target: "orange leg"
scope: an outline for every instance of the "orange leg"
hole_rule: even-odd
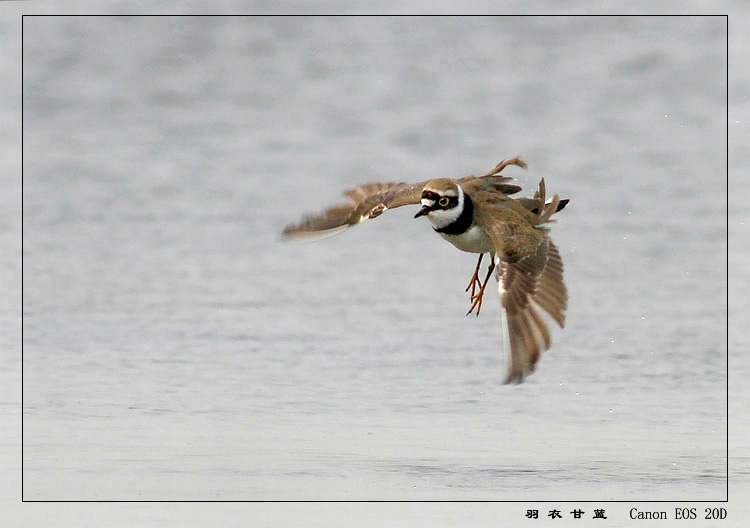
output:
[[[467,293],[471,287],[471,295],[473,299],[477,285],[481,285],[481,282],[479,280],[479,273],[481,262],[484,254],[480,254],[478,260],[476,267],[468,285],[465,290]]]
[[[488,269],[488,271],[483,283],[479,283],[477,275],[479,268],[479,262],[475,271],[476,283],[480,284],[479,292],[474,295],[474,287],[472,287],[472,297],[471,295],[472,305],[466,315],[468,316],[476,307],[476,316],[478,317],[481,310],[483,296],[488,282],[495,267],[494,256],[492,256],[491,263]],[[474,279],[473,279],[469,286],[475,285]],[[481,255],[479,261],[481,263]]]

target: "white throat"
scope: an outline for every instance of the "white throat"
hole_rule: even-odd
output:
[[[440,229],[445,227],[456,221],[459,217],[464,209],[465,196],[461,187],[457,184],[458,192],[458,203],[455,207],[446,210],[440,209],[434,210],[428,213],[427,216],[432,225],[436,229]],[[435,201],[422,198],[421,203],[424,206],[431,206]]]

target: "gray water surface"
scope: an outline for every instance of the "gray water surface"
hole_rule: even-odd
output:
[[[24,21],[24,138],[23,237],[24,499],[269,500],[273,499],[718,500],[726,499],[727,392],[726,23],[724,18],[533,18],[29,18]],[[464,317],[470,301],[464,291],[476,258],[451,248],[407,207],[319,243],[289,244],[279,237],[283,226],[338,200],[340,191],[366,181],[416,180],[484,173],[500,159],[522,154],[530,170],[509,169],[530,195],[542,176],[550,192],[572,199],[551,232],[564,260],[570,300],[566,329],[553,332],[553,346],[524,385],[505,386],[498,298],[488,294],[480,318]],[[736,375],[748,375],[746,361]]]

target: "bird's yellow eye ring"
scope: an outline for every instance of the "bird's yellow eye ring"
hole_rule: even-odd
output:
[[[444,208],[448,206],[450,202],[449,198],[444,196],[439,199],[438,204],[439,205]]]

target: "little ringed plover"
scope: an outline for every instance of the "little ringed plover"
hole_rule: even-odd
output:
[[[549,238],[547,224],[556,221],[550,218],[569,202],[556,194],[547,203],[545,181],[541,180],[533,197],[515,199],[510,196],[522,189],[508,182],[513,178],[499,175],[507,165],[528,166],[518,157],[499,163],[487,174],[456,179],[441,178],[410,184],[398,182],[382,183],[367,183],[343,193],[349,198],[348,203],[331,207],[320,214],[306,217],[298,224],[287,226],[283,232],[286,237],[297,239],[316,239],[334,235],[365,220],[379,216],[387,210],[406,205],[422,205],[415,218],[426,216],[436,233],[462,251],[479,254],[477,264],[466,291],[471,290],[471,305],[468,314],[475,310],[478,317],[487,283],[494,270],[498,282],[501,301],[503,343],[508,361],[507,382],[520,382],[532,372],[542,352],[551,346],[550,333],[544,317],[545,312],[563,328],[567,303],[567,291],[563,279],[563,266],[558,249]],[[483,281],[478,278],[484,253],[490,253],[489,269]]]

